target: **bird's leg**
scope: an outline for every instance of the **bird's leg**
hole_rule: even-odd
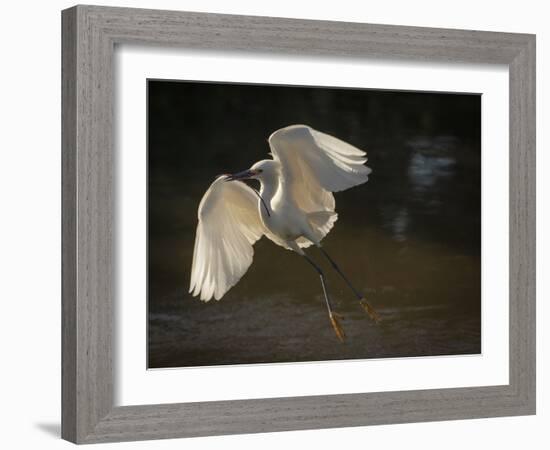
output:
[[[340,319],[343,319],[340,315],[332,311],[331,303],[326,286],[324,274],[320,267],[306,254],[304,252],[302,255],[315,269],[318,273],[320,278],[324,296],[331,324],[338,338],[341,342],[345,342],[345,334],[343,328],[340,323]]]
[[[320,251],[324,254],[338,274],[339,274],[356,296],[360,303],[371,319],[376,322],[380,322],[380,317],[374,309],[368,302],[364,296],[360,294],[358,290],[356,290],[349,280],[342,271],[336,263],[330,256],[323,248],[319,246]]]

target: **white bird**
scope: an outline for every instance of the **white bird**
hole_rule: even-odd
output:
[[[256,162],[250,169],[231,175],[222,175],[215,179],[202,198],[199,207],[189,292],[207,302],[213,297],[218,301],[246,273],[253,260],[253,244],[264,235],[275,243],[304,257],[319,274],[330,321],[339,339],[343,342],[345,335],[339,320],[341,316],[333,312],[322,269],[302,250],[314,244],[320,249],[354,293],[372,319],[377,321],[378,317],[364,297],[352,285],[337,265],[321,246],[321,241],[333,227],[338,217],[335,211],[335,200],[332,192],[342,191],[367,182],[371,169],[365,165],[366,153],[343,141],[305,125],[292,125],[275,131],[269,138],[272,159]],[[236,181],[253,178],[261,183],[259,192],[242,182]]]

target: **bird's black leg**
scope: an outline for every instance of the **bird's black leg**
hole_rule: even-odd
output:
[[[304,258],[312,265],[319,275],[327,308],[330,320],[333,327],[337,336],[342,343],[345,339],[345,334],[343,329],[339,321],[342,317],[340,315],[332,311],[332,308],[329,295],[326,286],[325,277],[323,272],[321,268],[307,255],[303,253]]]
[[[336,271],[342,278],[353,292],[359,301],[361,305],[372,319],[376,322],[381,321],[377,313],[367,301],[365,297],[359,293],[351,283],[336,263],[330,256],[323,248],[319,246],[320,250],[330,262],[332,266]]]

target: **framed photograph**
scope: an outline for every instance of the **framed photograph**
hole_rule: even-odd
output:
[[[62,436],[75,444],[535,414],[535,39],[534,35],[87,6],[76,6],[62,12],[63,150],[63,299]]]

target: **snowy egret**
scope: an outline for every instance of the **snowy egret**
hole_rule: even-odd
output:
[[[239,281],[251,265],[253,257],[253,244],[264,235],[275,243],[304,257],[318,273],[330,321],[339,339],[344,342],[345,334],[340,322],[341,316],[333,310],[322,269],[304,252],[304,248],[314,245],[318,247],[352,291],[371,318],[377,322],[379,317],[360,292],[356,290],[337,264],[321,246],[321,241],[333,227],[338,217],[335,211],[335,200],[332,192],[338,192],[366,182],[371,171],[366,165],[366,153],[343,141],[304,125],[292,125],[275,131],[268,139],[273,159],[256,162],[251,168],[235,174],[218,176],[203,196],[198,209],[198,223],[195,240],[189,292],[207,302],[213,297],[218,300]],[[260,192],[237,180],[254,179],[260,182]]]

